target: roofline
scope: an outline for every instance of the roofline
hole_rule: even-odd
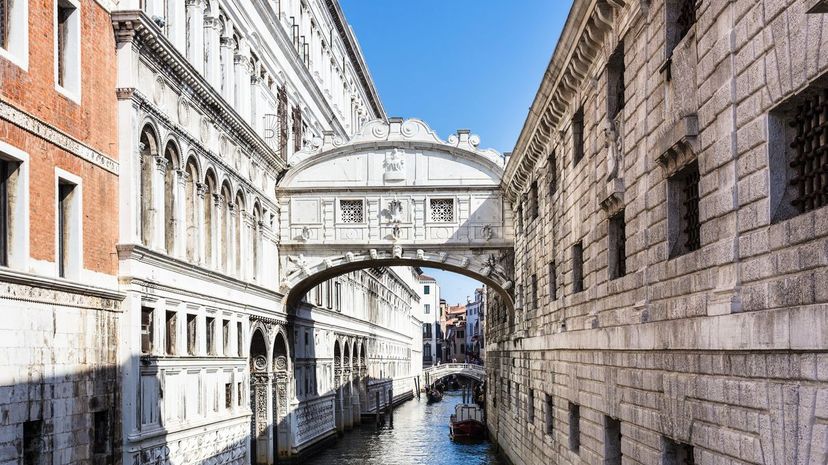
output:
[[[338,0],[325,0],[325,3],[331,15],[339,34],[343,39],[350,59],[356,65],[355,70],[363,86],[368,94],[368,99],[377,117],[383,120],[387,120],[387,116],[370,73],[370,71],[365,61],[359,44],[350,26],[347,22]]]

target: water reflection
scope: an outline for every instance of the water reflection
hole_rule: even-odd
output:
[[[377,429],[371,421],[347,433],[339,441],[307,460],[303,460],[303,465],[501,465],[505,464],[496,457],[493,446],[487,442],[476,444],[454,444],[449,437],[449,417],[454,411],[454,406],[462,401],[461,391],[447,392],[442,402],[427,405],[425,396],[405,403],[394,410],[394,429],[387,426]]]

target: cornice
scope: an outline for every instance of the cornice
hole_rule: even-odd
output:
[[[386,120],[387,116],[384,109],[375,87],[368,68],[365,62],[358,44],[349,26],[347,26],[344,15],[337,0],[324,0],[334,22],[338,33],[342,38],[352,63],[356,66],[356,73],[368,94],[369,101],[376,114],[377,118]]]
[[[648,12],[649,0],[575,0],[548,66],[545,72],[513,152],[506,167],[502,185],[507,198],[514,199],[525,190],[536,162],[546,152],[546,148],[562,125],[565,116],[571,113],[571,102],[580,99],[583,83],[592,77],[590,71],[597,57],[601,55],[606,35],[617,25],[623,22],[622,14],[625,9],[629,12],[625,25],[629,26],[629,17]]]
[[[76,307],[89,308],[91,302],[74,302],[74,299],[58,295],[59,293],[101,299],[100,305],[93,307],[98,309],[114,311],[119,311],[115,303],[123,300],[126,295],[118,290],[98,287],[84,284],[60,278],[50,277],[3,268],[0,268],[0,282],[17,286],[24,286],[28,289],[10,289],[6,292],[0,293],[0,298],[5,299],[44,303]],[[35,288],[41,290],[35,292]]]
[[[223,98],[167,39],[158,26],[149,19],[143,11],[114,11],[111,18],[117,44],[131,43],[141,53],[150,53],[171,72],[176,82],[189,88],[191,98],[199,98],[203,106],[211,110],[216,121],[220,120],[234,131],[236,135],[247,143],[272,165],[284,169],[286,163],[279,156]]]

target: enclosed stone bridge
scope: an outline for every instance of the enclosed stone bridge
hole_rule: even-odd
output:
[[[512,278],[499,262],[513,247],[512,208],[501,193],[500,185],[504,167],[504,158],[496,151],[478,149],[478,137],[462,129],[443,142],[422,120],[390,118],[388,122],[378,120],[367,123],[360,132],[347,142],[327,135],[294,156],[277,189],[280,212],[280,281],[287,311],[291,312],[311,288],[335,276],[358,269],[402,265],[438,268],[469,276],[490,286],[500,294],[507,307],[512,308]]]
[[[481,365],[462,363],[447,363],[430,367],[423,370],[425,377],[426,385],[432,385],[441,379],[452,375],[463,376],[479,382],[484,382],[486,377],[485,368]]]

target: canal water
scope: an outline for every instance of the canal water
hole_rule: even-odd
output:
[[[394,411],[394,425],[393,430],[388,424],[378,429],[372,420],[348,432],[334,444],[303,461],[303,465],[505,465],[496,456],[493,445],[488,442],[473,444],[454,444],[449,437],[449,417],[454,411],[454,406],[462,401],[461,391],[446,392],[443,401],[433,404],[427,404],[425,395],[420,399],[416,398],[397,407]]]

